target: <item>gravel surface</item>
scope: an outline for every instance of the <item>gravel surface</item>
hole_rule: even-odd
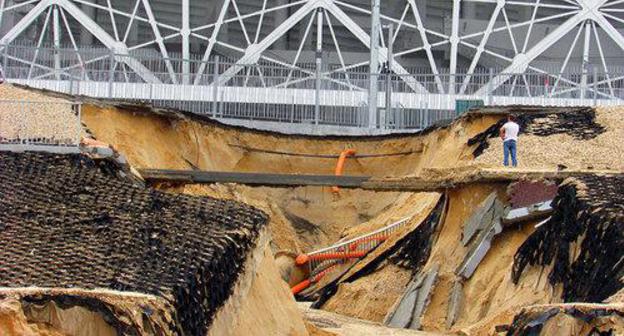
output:
[[[624,107],[598,107],[596,111],[596,122],[607,130],[590,139],[580,139],[568,134],[562,133],[545,136],[520,134],[518,144],[518,159],[519,167],[528,168],[556,168],[559,164],[571,169],[591,169],[624,170],[624,147],[622,143],[624,136],[624,119],[622,115]],[[482,155],[476,158],[476,162],[485,164],[489,166],[502,166],[503,156],[502,142],[500,138],[489,139],[490,146]]]
[[[26,140],[56,144],[65,144],[76,143],[82,133],[82,128],[76,115],[72,109],[71,103],[67,100],[48,96],[34,91],[27,90],[8,84],[1,84],[0,89],[0,142],[18,142]]]

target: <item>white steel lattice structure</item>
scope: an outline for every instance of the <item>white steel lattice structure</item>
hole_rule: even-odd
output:
[[[370,24],[371,6],[367,0],[15,0],[0,0],[0,45],[5,62],[21,69],[16,77],[28,79],[57,79],[74,77],[95,82],[99,72],[110,72],[109,80],[136,83],[291,88],[306,82],[325,81],[325,88],[365,92],[368,83],[357,75],[369,71]],[[394,86],[396,91],[423,94],[482,97],[488,94],[529,97],[535,95],[531,88],[538,82],[544,97],[568,97],[572,91],[577,98],[591,97],[602,99],[619,98],[624,84],[624,0],[381,0],[381,26],[394,25],[391,39],[394,58],[390,68],[402,84]],[[383,66],[388,60],[388,30],[381,28],[381,40],[374,72],[387,71]],[[209,66],[216,55],[230,62],[219,68]],[[495,76],[488,75],[488,69],[495,69]],[[30,52],[19,48],[28,44]],[[107,56],[115,61],[107,64]]]

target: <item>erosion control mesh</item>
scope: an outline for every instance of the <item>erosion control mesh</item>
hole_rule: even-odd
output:
[[[527,134],[539,136],[547,136],[557,134],[567,134],[576,139],[582,140],[586,140],[594,138],[605,131],[605,128],[596,122],[596,118],[595,111],[590,108],[577,108],[561,113],[536,112],[520,114],[523,111],[517,111],[516,120],[520,127],[520,134]],[[508,119],[503,118],[481,133],[468,140],[468,146],[477,145],[473,152],[474,157],[480,156],[489,146],[488,139],[499,136],[499,130]]]
[[[96,162],[81,155],[59,155],[36,153],[6,153],[0,153],[0,238],[3,246],[0,250],[0,286],[12,287],[82,288],[87,289],[102,288],[151,294],[167,299],[176,310],[171,312],[177,322],[172,331],[179,334],[205,335],[217,309],[227,300],[262,227],[268,221],[265,214],[253,208],[236,202],[164,193],[139,186],[111,174],[109,165]]]
[[[551,284],[563,283],[563,299],[567,302],[601,302],[622,288],[623,284],[621,279],[624,274],[623,252],[624,248],[624,192],[622,194],[623,176],[603,176],[587,175],[566,180],[559,188],[558,193],[553,202],[554,212],[550,220],[538,228],[516,252],[513,269],[513,279],[516,284],[527,265],[554,265],[548,277]],[[578,240],[581,244],[572,244]]]

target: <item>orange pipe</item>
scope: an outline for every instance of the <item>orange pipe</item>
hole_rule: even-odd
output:
[[[348,156],[352,156],[356,154],[356,153],[355,149],[346,149],[341,152],[335,169],[335,175],[338,176],[342,175],[345,162]],[[339,191],[339,187],[337,186],[333,186],[332,188],[332,192],[334,193],[338,193]]]
[[[315,283],[321,280],[322,278],[336,267],[336,265],[334,265],[322,271],[310,279],[307,279],[292,287],[291,290],[292,294],[295,295],[299,293],[307,288],[313,283]]]
[[[373,241],[384,241],[389,237],[385,236],[371,236],[373,237],[368,237],[360,239],[361,240],[356,241],[349,245],[349,248],[351,251],[356,250],[359,245],[366,242]]]
[[[291,290],[292,294],[295,295],[302,291],[310,286],[311,282],[311,280],[309,279],[307,279],[292,287]]]
[[[359,258],[364,256],[369,252],[367,251],[357,251],[355,252],[344,252],[324,253],[316,254],[308,257],[311,260],[319,260],[340,259],[344,259]]]
[[[303,254],[298,256],[296,259],[296,265],[301,266],[312,260],[315,261],[322,260],[341,259],[345,259],[360,258],[366,255],[369,251],[357,251],[353,252],[341,252],[323,253],[311,255],[307,255]]]

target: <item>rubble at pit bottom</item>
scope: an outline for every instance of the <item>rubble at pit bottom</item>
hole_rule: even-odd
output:
[[[0,251],[0,287],[18,290],[29,287],[62,289],[109,290],[119,293],[140,293],[166,300],[171,318],[166,334],[205,335],[219,308],[226,302],[243,270],[244,262],[253,249],[267,218],[263,212],[237,202],[165,193],[134,184],[128,179],[119,178],[106,162],[92,160],[82,155],[60,155],[37,153],[5,153],[0,153],[0,239],[3,245]],[[117,326],[119,335],[140,334],[122,323],[124,318],[115,315],[106,312],[111,325]],[[145,316],[149,316],[154,309],[142,304]],[[76,304],[91,300],[69,300]]]

